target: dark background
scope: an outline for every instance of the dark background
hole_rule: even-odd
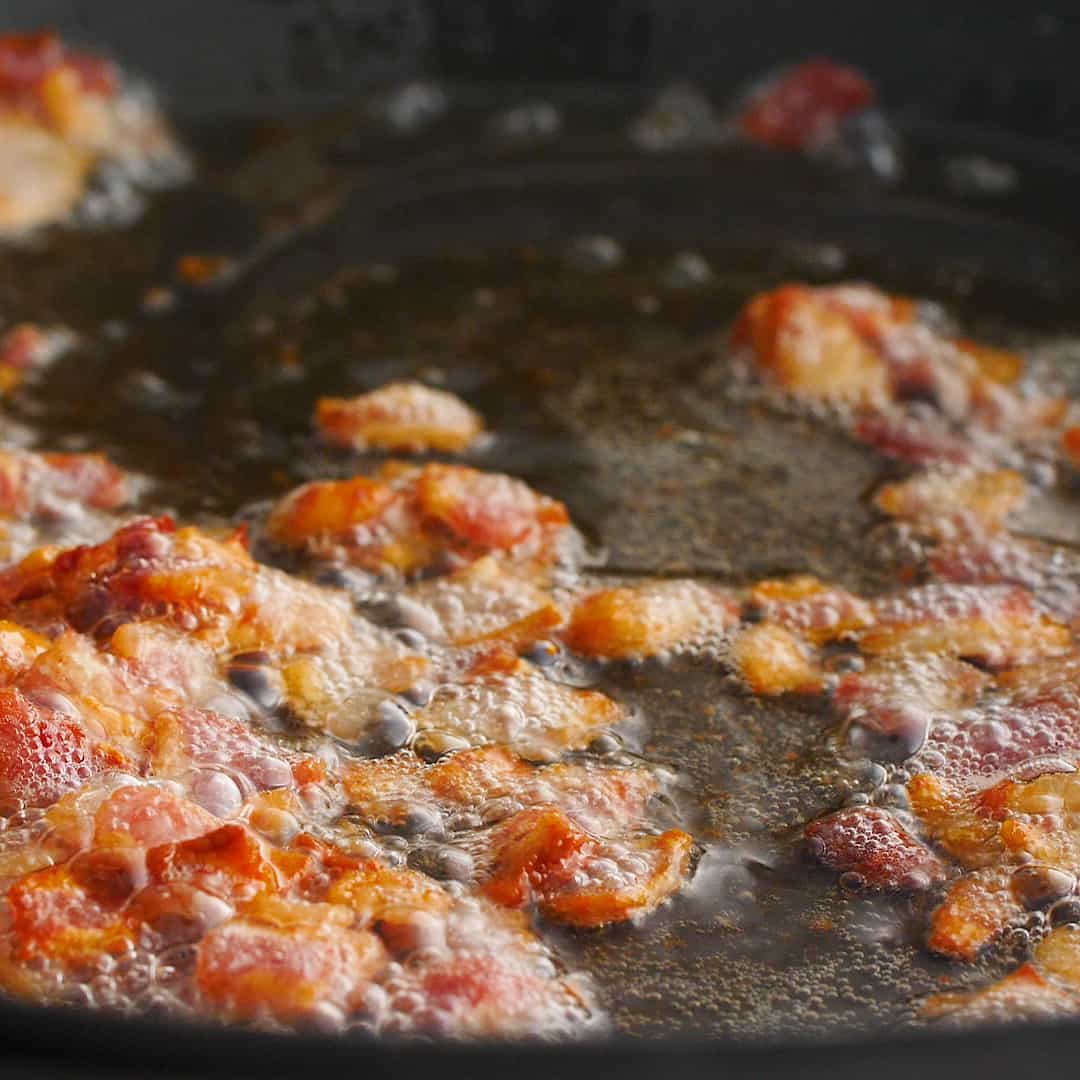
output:
[[[1073,76],[1080,38],[1080,8],[1071,4],[948,2],[795,2],[784,0],[320,0],[4,0],[1,19],[10,29],[52,24],[64,34],[106,45],[127,65],[152,75],[167,97],[190,114],[236,112],[327,104],[373,84],[427,75],[455,82],[583,83],[622,90],[688,78],[722,97],[772,66],[820,53],[863,67],[877,83],[886,106],[947,122],[986,126],[1080,146],[1080,80]]]

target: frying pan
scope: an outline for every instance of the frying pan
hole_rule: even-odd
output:
[[[0,299],[5,315],[73,325],[83,344],[11,410],[53,443],[94,445],[159,479],[155,500],[201,520],[232,516],[298,480],[356,466],[321,454],[307,439],[309,404],[318,393],[373,385],[397,373],[436,373],[479,405],[502,436],[482,465],[514,472],[565,501],[595,547],[623,574],[692,573],[733,581],[806,569],[859,589],[876,584],[866,545],[874,523],[858,495],[879,478],[879,467],[804,419],[755,412],[712,391],[718,333],[750,292],[789,278],[867,277],[891,289],[939,297],[978,334],[1022,343],[1079,331],[1076,191],[1080,173],[1080,87],[1070,67],[1080,33],[1068,7],[907,4],[901,13],[858,4],[533,3],[529,4],[236,0],[228,5],[161,0],[153,5],[8,0],[3,19],[13,30],[45,24],[110,52],[159,87],[200,159],[194,186],[157,197],[137,225],[80,234],[56,232],[2,260]],[[785,705],[758,712],[712,671],[694,667],[614,673],[612,691],[654,714],[649,757],[678,764],[688,779],[684,810],[697,835],[740,836],[738,862],[707,856],[688,895],[638,931],[556,941],[567,961],[592,968],[613,1021],[612,1035],[580,1046],[444,1047],[267,1035],[4,1003],[0,1018],[11,1075],[290,1075],[315,1069],[407,1073],[451,1067],[480,1075],[612,1072],[778,1076],[974,1072],[995,1077],[1037,1064],[1067,1067],[1080,1044],[1074,1025],[944,1034],[909,1027],[911,1004],[946,974],[914,946],[914,914],[898,902],[861,916],[824,875],[799,860],[791,840],[797,822],[836,805],[836,784],[864,782],[829,757],[823,719]],[[626,139],[627,126],[661,84],[688,78],[720,102],[761,71],[820,52],[870,72],[904,143],[906,176],[895,185],[816,162],[728,146],[644,155]],[[419,135],[392,131],[367,101],[390,85],[425,77],[451,89],[451,110]],[[540,98],[560,107],[565,130],[552,142],[493,138],[490,119],[504,107]],[[567,242],[588,233],[615,237],[628,253],[624,265],[586,274],[567,257]],[[194,251],[231,256],[234,274],[217,288],[187,289],[175,276],[176,259]],[[679,291],[662,284],[674,253],[701,250],[716,272],[707,288]],[[751,794],[739,762],[768,787],[769,823],[754,833],[718,797]],[[1006,168],[1007,191],[956,180],[973,161]],[[847,929],[831,946],[794,927],[825,911]],[[149,287],[171,289],[176,301],[164,312],[144,303]],[[282,355],[304,357],[302,381],[282,374]],[[1009,960],[998,956],[969,977],[987,980]],[[1070,528],[1068,507],[1047,510],[1056,531]],[[790,747],[803,757],[786,772],[774,760]],[[682,695],[665,714],[656,688]]]

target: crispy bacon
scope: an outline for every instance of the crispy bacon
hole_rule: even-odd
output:
[[[575,605],[563,638],[569,648],[585,656],[608,659],[627,659],[653,656],[692,645],[697,637],[720,636],[738,622],[738,606],[728,592],[689,581],[672,580],[602,590],[588,594]]]
[[[1031,594],[1022,588],[1004,586],[931,585],[884,597],[874,604],[874,624],[859,634],[859,647],[871,654],[915,655],[935,654],[974,659],[994,669],[1067,653],[1072,643],[1068,628],[1036,610]]]
[[[40,454],[27,451],[0,451],[0,514],[22,519],[41,517],[49,518],[70,516],[72,506],[109,510],[116,509],[128,502],[131,494],[130,478],[101,454],[50,453]]]
[[[550,595],[518,575],[511,573],[492,556],[485,556],[449,576],[421,582],[402,591],[397,598],[397,607],[403,621],[430,640],[466,647],[503,642],[512,649],[524,649],[547,635],[563,622],[562,612]]]
[[[808,574],[789,579],[770,579],[757,582],[750,591],[750,601],[763,618],[816,645],[849,637],[873,621],[872,608],[867,602],[843,589],[828,586]]]
[[[817,859],[834,870],[856,876],[861,887],[872,890],[921,891],[941,881],[945,878],[945,865],[939,858],[902,826],[892,814],[878,807],[856,807],[836,812],[811,823],[804,832],[811,851]]]
[[[390,464],[373,480],[364,479],[306,484],[281,500],[267,521],[267,533],[274,541],[324,557],[341,558],[371,570],[409,574],[442,560],[447,568],[465,565],[489,553],[547,564],[557,557],[557,543],[567,531],[569,520],[564,505],[533,491],[522,482],[502,474],[486,473],[462,466],[431,464],[419,469]]]
[[[1021,505],[1025,498],[1025,484],[1021,475],[1012,470],[979,471],[968,469],[939,470],[918,473],[907,481],[883,486],[874,496],[875,506],[889,516],[923,523],[933,527],[940,522],[968,521],[977,525],[980,530],[996,531],[1002,527],[1007,516]]]
[[[198,947],[196,981],[204,1002],[217,1013],[246,1020],[267,1014],[285,1022],[326,1018],[327,1009],[341,1016],[359,1002],[364,989],[386,964],[386,953],[379,939],[369,932],[352,930],[327,921],[325,907],[299,913],[300,903],[293,901],[293,910],[299,917],[293,925],[279,925],[240,917],[209,932]]]
[[[597,927],[630,920],[655,909],[681,887],[688,872],[692,846],[690,836],[678,830],[621,841],[599,842],[556,809],[539,807],[518,814],[497,826],[490,847],[492,863],[481,885],[484,893],[499,904],[516,908],[533,900],[547,919],[580,927]]]
[[[408,751],[380,759],[356,763],[345,772],[344,783],[351,805],[368,819],[379,823],[400,824],[419,807],[428,807],[447,817],[464,810],[478,810],[500,798],[525,807],[554,806],[591,833],[608,837],[640,827],[646,816],[650,798],[660,789],[654,773],[644,768],[600,768],[568,762],[537,766],[525,761],[500,746],[488,746],[456,752],[428,767]]]
[[[47,805],[67,791],[80,787],[97,773],[124,760],[104,749],[95,748],[78,719],[59,710],[35,703],[15,688],[0,688],[0,798],[20,801],[33,805]]]
[[[949,890],[943,902],[933,913],[927,945],[932,952],[957,960],[972,960],[1012,922],[1025,911],[1010,887],[1010,874],[997,870],[979,870],[960,878]]]
[[[881,407],[889,400],[889,368],[872,343],[843,308],[829,304],[807,286],[791,285],[752,298],[732,330],[732,346],[737,350],[748,351],[766,378],[798,398],[827,403]]]
[[[441,686],[428,704],[413,715],[419,731],[433,730],[458,736],[474,744],[497,743],[508,745],[521,753],[546,756],[566,750],[583,748],[602,730],[618,723],[624,717],[621,708],[611,699],[599,692],[574,688],[554,682],[524,663],[511,673],[486,675],[469,682]]]
[[[738,118],[744,134],[754,141],[777,149],[795,151],[814,149],[836,137],[840,126],[847,119],[871,106],[875,98],[874,88],[859,72],[826,59],[814,58],[784,70],[752,92],[748,103]]]
[[[438,451],[456,453],[468,448],[483,431],[483,420],[477,413],[452,394],[413,382],[395,382],[350,399],[324,398],[317,403],[317,422],[323,437],[333,445],[352,450],[379,449],[400,452]]]
[[[9,107],[32,105],[33,97],[41,94],[46,82],[62,71],[70,71],[78,81],[79,89],[85,92],[106,95],[116,92],[117,74],[111,63],[87,53],[70,51],[52,30],[25,33],[10,33],[0,36],[0,100]]]
[[[731,648],[731,656],[736,670],[755,694],[770,696],[793,692],[817,692],[821,687],[822,673],[812,660],[806,645],[782,626],[767,623],[749,627],[735,636]]]
[[[1050,1021],[1080,1012],[1080,999],[1045,979],[1032,964],[1024,964],[986,988],[971,992],[960,991],[933,995],[923,1007],[923,1016],[949,1023],[970,1024],[1012,1023],[1019,1021]]]
[[[92,855],[83,861],[82,872],[77,864],[70,863],[37,871],[16,882],[8,891],[7,902],[11,917],[12,954],[15,960],[23,962],[36,958],[48,958],[68,967],[88,966],[103,955],[124,951],[130,947],[134,932],[122,915],[124,905],[136,886],[138,864],[122,855],[103,860]]]

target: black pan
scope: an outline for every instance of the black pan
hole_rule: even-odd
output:
[[[246,3],[132,5],[12,2],[4,17],[13,28],[43,23],[106,49],[162,86],[200,161],[195,185],[157,198],[136,226],[87,234],[55,232],[0,264],[0,304],[10,317],[65,322],[82,334],[82,345],[11,408],[51,445],[94,445],[160,481],[148,503],[209,521],[244,513],[292,483],[357,466],[316,450],[309,436],[310,403],[321,393],[365,388],[403,373],[439,376],[480,406],[502,437],[479,465],[511,471],[565,501],[595,547],[620,574],[691,573],[732,582],[802,569],[871,589],[879,571],[866,554],[873,521],[859,496],[881,476],[879,465],[809,420],[749,409],[716,389],[719,334],[748,294],[786,279],[868,278],[889,288],[938,298],[977,335],[1027,344],[1079,330],[1076,193],[1080,170],[1071,127],[1080,96],[1066,63],[1075,37],[1067,14],[998,13],[970,5],[892,13],[839,3],[813,14],[789,5],[571,5]],[[861,907],[800,856],[796,827],[869,780],[830,746],[823,718],[789,707],[762,710],[738,696],[707,659],[668,669],[618,670],[608,689],[650,715],[652,736],[635,748],[687,778],[680,813],[696,835],[715,843],[687,894],[639,930],[555,940],[567,963],[592,969],[613,1024],[611,1037],[589,1047],[427,1048],[260,1035],[11,1005],[0,1008],[7,1048],[33,1074],[277,1075],[315,1069],[522,1071],[663,1068],[768,1075],[974,1068],[993,1076],[1080,1047],[1074,1026],[948,1035],[918,1028],[914,1007],[950,970],[917,948],[918,912],[899,902]],[[906,149],[902,182],[741,147],[642,155],[625,132],[658,83],[685,74],[722,100],[744,78],[815,51],[859,64],[875,77]],[[428,73],[447,80],[451,110],[417,136],[391,132],[368,101],[383,84]],[[557,140],[509,142],[490,133],[500,108],[539,97],[558,105],[566,122]],[[230,255],[235,273],[216,288],[187,288],[174,274],[177,257],[192,252]],[[669,282],[673,256],[690,249],[705,255],[716,272],[708,285],[679,289]],[[614,236],[627,252],[621,265],[587,272],[575,236]],[[1016,178],[1006,191],[972,188],[972,160]],[[1069,502],[1042,507],[1032,530],[1068,528]],[[999,953],[958,978],[985,982],[1011,962]],[[826,917],[841,929],[826,942],[810,923]],[[172,291],[171,307],[147,303],[148,289]],[[304,363],[300,379],[281,361],[298,355]]]

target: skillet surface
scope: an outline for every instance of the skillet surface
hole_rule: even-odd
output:
[[[196,189],[166,195],[133,229],[89,235],[56,233],[9,258],[0,273],[0,300],[13,315],[71,324],[84,343],[14,403],[10,416],[44,446],[100,447],[156,480],[145,504],[210,521],[234,516],[306,478],[352,471],[357,462],[318,449],[308,424],[317,395],[359,391],[400,375],[440,380],[483,409],[499,438],[474,463],[515,473],[564,501],[610,568],[626,574],[692,573],[737,583],[764,575],[810,571],[859,590],[879,584],[864,493],[883,476],[880,464],[809,418],[783,416],[731,399],[719,374],[724,326],[750,293],[784,280],[862,278],[943,301],[974,335],[1039,346],[1061,364],[1078,357],[1073,239],[987,195],[983,206],[953,197],[940,177],[958,142],[933,132],[909,132],[910,179],[896,190],[810,162],[738,148],[654,157],[629,153],[602,118],[570,112],[568,134],[541,150],[461,135],[482,128],[480,111],[463,110],[414,143],[392,142],[357,114],[335,113],[316,125],[260,124],[193,132],[208,167]],[[605,687],[645,719],[628,749],[674,766],[683,777],[681,815],[706,847],[693,886],[642,928],[557,940],[566,962],[593,971],[618,1035],[816,1038],[904,1029],[941,979],[979,984],[1009,964],[1008,947],[960,974],[918,949],[918,913],[905,901],[851,900],[801,855],[800,825],[861,790],[890,798],[883,771],[832,746],[826,720],[804,709],[744,699],[707,655],[674,666],[616,670]],[[1005,146],[1022,191],[1065,192],[1080,168]],[[173,273],[176,257],[191,252],[231,255],[235,277],[210,288],[186,288]],[[619,265],[584,270],[574,240],[590,233],[615,237],[626,252]],[[684,288],[670,281],[672,258],[691,248],[715,267],[711,281]],[[1048,502],[1028,526],[1058,536],[1069,523],[1068,505]],[[150,288],[171,292],[171,307],[147,302]]]

